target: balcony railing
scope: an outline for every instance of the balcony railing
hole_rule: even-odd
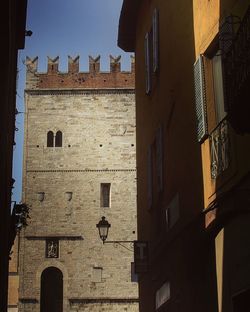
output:
[[[229,166],[230,161],[229,148],[230,143],[229,138],[228,128],[228,124],[226,119],[223,119],[214,130],[211,134],[210,137],[210,145],[211,167],[211,179],[215,179],[225,171]]]
[[[249,94],[250,72],[250,5],[247,11],[241,22],[237,32],[232,41],[231,47],[223,56],[224,77],[226,102],[229,115],[229,120],[231,124],[236,131],[241,133],[250,132],[250,127],[248,117],[250,111],[248,103],[249,103]]]

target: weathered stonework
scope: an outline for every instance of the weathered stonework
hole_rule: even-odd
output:
[[[20,311],[40,312],[41,276],[45,269],[52,267],[59,269],[63,275],[63,311],[138,311],[138,296],[137,283],[131,282],[131,262],[133,262],[133,253],[121,247],[110,244],[103,245],[99,237],[96,225],[103,215],[112,224],[108,240],[135,240],[137,236],[136,219],[136,176],[135,153],[135,111],[133,59],[131,72],[121,72],[119,58],[111,58],[111,71],[103,73],[99,71],[99,58],[90,58],[90,73],[79,73],[79,58],[73,59],[69,56],[69,73],[58,73],[58,58],[48,61],[48,73],[37,73],[37,58],[33,59],[27,58],[27,77],[25,95],[26,111],[23,192],[23,200],[31,208],[30,213],[31,218],[28,227],[23,231],[20,246],[20,271],[19,304]],[[111,196],[109,209],[100,207],[100,183],[111,183]],[[46,258],[46,238],[56,239],[59,243],[59,257]],[[47,135],[48,131],[62,131],[62,147],[47,147]]]

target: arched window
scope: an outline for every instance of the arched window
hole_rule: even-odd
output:
[[[49,131],[47,134],[47,147],[53,147],[54,143],[53,144],[54,139],[54,135],[52,131]]]
[[[40,307],[40,312],[63,312],[63,275],[61,271],[57,268],[55,267],[48,267],[42,272],[41,279],[41,284]]]
[[[61,131],[57,131],[56,133],[55,142],[55,147],[62,147],[62,132]]]

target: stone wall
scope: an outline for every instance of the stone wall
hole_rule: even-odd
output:
[[[133,262],[133,252],[118,245],[108,244],[103,245],[99,237],[96,225],[103,215],[111,224],[108,240],[137,240],[136,215],[136,175],[135,152],[135,109],[134,90],[132,84],[129,88],[115,87],[103,88],[103,81],[95,89],[80,87],[71,88],[56,86],[52,83],[44,87],[38,82],[44,74],[50,82],[50,73],[45,74],[31,72],[28,64],[27,82],[25,96],[26,110],[23,191],[23,200],[30,208],[30,221],[28,227],[23,231],[20,246],[20,282],[19,293],[20,311],[40,311],[41,275],[47,267],[55,267],[63,273],[63,301],[64,311],[138,311],[138,294],[137,283],[131,281],[131,262]],[[101,207],[101,183],[111,183],[110,207],[106,208]],[[58,131],[62,131],[62,147],[47,147],[47,134],[50,130],[55,135]],[[59,249],[58,257],[48,257],[46,243],[48,239],[57,240]],[[111,69],[109,75],[118,74],[115,68]],[[131,82],[132,72],[126,74]],[[31,80],[36,82],[31,89]],[[129,249],[133,247],[126,244]]]

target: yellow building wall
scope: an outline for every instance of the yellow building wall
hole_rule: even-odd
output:
[[[248,148],[250,141],[250,135],[238,135],[229,125],[230,151],[230,163],[228,168],[218,179],[211,179],[211,167],[210,146],[209,137],[201,145],[204,194],[204,208],[207,208],[215,199],[219,195],[231,189],[234,185],[238,183],[243,176],[250,170],[250,165],[248,160],[250,157],[250,148]],[[241,18],[243,17],[250,2],[249,0],[212,0],[208,1],[198,0],[193,0],[194,32],[195,54],[197,59],[199,55],[207,52],[214,44],[218,39],[219,25],[223,18],[232,14]],[[208,117],[211,118],[213,107],[213,99],[208,97],[207,109]],[[213,213],[209,213],[207,219],[207,225],[214,219]]]
[[[245,254],[249,235],[247,232],[246,219],[244,215],[233,218],[224,224],[220,224],[221,228],[215,238],[215,260],[216,268],[218,312],[231,311],[232,307],[232,299],[235,294],[245,288],[249,283],[248,259]],[[250,169],[250,134],[240,135],[235,132],[229,124],[230,154],[230,160],[229,167],[216,179],[211,179],[211,170],[210,141],[209,136],[201,145],[204,198],[204,209],[208,208],[213,201],[220,196],[225,194],[240,183],[241,179],[249,173]],[[200,0],[193,0],[194,30],[195,53],[196,59],[202,54],[209,52],[211,47],[213,47],[216,41],[218,45],[218,39],[219,25],[223,18],[231,14],[242,18],[250,4],[250,0],[212,0],[208,1]],[[214,209],[206,214],[206,226],[211,225],[216,218],[216,209]],[[212,112],[214,109],[214,98],[208,98],[207,106],[207,112],[208,118],[212,119]],[[239,203],[231,203],[229,195],[227,202],[223,203],[223,209],[236,209],[241,208]],[[209,131],[211,135],[212,130],[210,127]]]
[[[18,306],[18,289],[19,285],[18,266],[18,244],[19,236],[16,236],[16,238],[13,247],[12,245],[11,255],[11,259],[9,263],[9,272],[8,293],[8,312],[13,312],[18,311],[17,304]]]

